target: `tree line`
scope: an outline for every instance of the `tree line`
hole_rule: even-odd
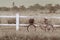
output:
[[[0,11],[4,11],[15,10],[23,10],[21,11],[28,10],[36,11],[39,10],[49,10],[50,13],[54,12],[52,13],[54,13],[58,10],[60,9],[60,5],[58,4],[53,5],[51,4],[47,4],[44,6],[43,6],[39,4],[35,4],[32,6],[30,6],[27,8],[23,5],[19,7],[15,6],[11,7],[12,8],[6,7],[0,7]]]

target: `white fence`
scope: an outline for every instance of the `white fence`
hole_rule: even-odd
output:
[[[19,22],[19,18],[35,18],[39,17],[40,18],[42,16],[19,16],[19,13],[17,13],[16,16],[0,16],[0,18],[16,18],[16,24],[0,24],[0,25],[5,26],[16,26],[16,31],[20,30],[19,29],[19,26],[25,26],[29,24],[20,24]],[[49,18],[56,18],[60,19],[60,17],[46,17]],[[53,25],[56,26],[60,26],[60,25]],[[45,17],[47,16],[43,16],[43,18]],[[37,24],[36,26],[38,26]]]
[[[16,24],[0,24],[0,25],[7,26],[5,25],[10,26],[12,26],[10,25],[15,26],[16,26],[16,31],[20,30],[19,29],[19,14],[16,14],[16,16],[0,16],[0,18],[16,18]]]

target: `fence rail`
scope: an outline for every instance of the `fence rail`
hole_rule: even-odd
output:
[[[16,24],[0,24],[0,26],[16,26]],[[30,25],[28,24],[20,24],[18,25],[24,27]],[[52,25],[55,27],[59,27],[60,25]],[[34,25],[38,26],[40,25],[36,24]]]
[[[48,16],[19,16],[19,18],[54,18],[59,19],[60,17],[56,16],[58,17],[54,16],[48,17],[50,16],[46,17]],[[16,16],[0,16],[0,18],[16,18]]]
[[[0,18],[16,18],[16,24],[0,24],[0,26],[16,26],[16,31],[20,30],[19,29],[19,26],[26,26],[30,24],[20,24],[19,22],[19,18],[40,18],[42,16],[19,16],[19,13],[17,13],[16,16],[0,16]],[[50,17],[44,16],[41,18],[46,18],[44,17],[51,18],[56,18],[60,19],[60,17]],[[58,27],[57,26],[59,27],[60,25],[54,25],[54,27]],[[36,24],[34,24],[37,26],[40,26]]]

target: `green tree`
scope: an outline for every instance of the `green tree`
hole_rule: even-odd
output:
[[[12,7],[12,10],[18,10],[20,9],[16,6]]]
[[[36,11],[37,10],[43,10],[44,8],[44,7],[38,4],[34,4],[33,6],[29,6],[29,8],[28,9]]]
[[[48,10],[49,10],[49,13],[55,13],[56,12],[56,8],[53,6],[51,5],[53,4],[48,4],[44,7]]]
[[[23,5],[18,8],[21,10],[26,10],[26,7]]]
[[[57,10],[60,9],[60,5],[58,4],[57,4],[54,6]]]

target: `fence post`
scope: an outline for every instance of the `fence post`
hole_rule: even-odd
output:
[[[19,14],[17,12],[16,17],[16,31],[20,30],[19,29]]]

